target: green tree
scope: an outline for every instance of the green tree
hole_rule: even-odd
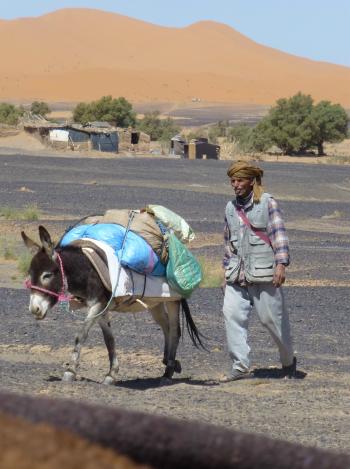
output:
[[[300,153],[312,148],[317,147],[319,156],[324,154],[323,144],[327,141],[334,142],[343,140],[347,135],[347,128],[349,121],[346,111],[338,104],[332,104],[327,101],[322,101],[315,106],[311,96],[299,93],[288,99],[285,98],[278,100],[276,106],[271,109],[266,117],[264,117],[254,129],[252,136],[252,145],[255,150],[260,151],[265,151],[270,146],[274,144],[280,148],[284,154]]]
[[[311,118],[311,114],[313,107],[313,100],[311,96],[299,93],[288,99],[281,99],[277,101],[277,105],[271,109],[264,122],[266,134],[269,139],[281,149],[284,154],[288,154],[297,153],[303,151],[311,146],[314,132],[313,124]]]
[[[338,104],[332,104],[328,101],[322,101],[313,107],[311,115],[311,119],[315,128],[313,142],[318,151],[318,155],[324,155],[324,142],[337,142],[341,141],[347,137],[347,131],[349,122],[349,118],[344,108]]]
[[[80,123],[85,125],[88,122],[94,120],[91,111],[91,105],[86,103],[81,102],[74,108],[73,113],[73,120]]]
[[[44,102],[34,101],[31,105],[30,111],[34,114],[39,115],[46,116],[49,112],[50,114],[51,110],[48,105],[48,104]]]
[[[19,119],[23,114],[24,110],[22,106],[18,107],[14,106],[14,105],[6,103],[0,103],[0,123],[3,123],[9,125],[15,125],[18,123]]]
[[[180,129],[171,118],[161,119],[159,111],[154,111],[150,112],[147,112],[142,119],[139,120],[137,125],[138,129],[150,135],[151,140],[154,141],[158,140],[163,142],[168,141],[175,135],[179,133]]]
[[[273,128],[270,121],[269,121],[268,117],[265,117],[253,128],[251,136],[251,146],[254,151],[261,152],[266,152],[274,143],[272,136],[273,136]]]
[[[151,140],[154,141],[159,140],[161,133],[161,125],[160,112],[156,110],[157,111],[146,112],[143,118],[138,121],[137,125],[138,129],[150,135]]]
[[[170,141],[171,138],[180,133],[180,127],[176,125],[175,121],[171,118],[167,117],[166,119],[162,119],[161,122],[161,131],[160,140],[164,142],[169,141]]]
[[[88,103],[79,103],[73,111],[73,121],[85,124],[92,121],[105,121],[120,127],[133,127],[136,122],[136,114],[131,104],[124,97],[114,98],[113,100],[112,96],[104,96],[99,100]]]

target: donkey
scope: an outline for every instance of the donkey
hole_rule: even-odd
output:
[[[104,285],[97,272],[82,251],[81,247],[69,245],[62,248],[55,246],[48,231],[42,226],[38,227],[41,246],[31,239],[22,230],[21,234],[25,245],[33,254],[29,269],[29,277],[26,281],[26,287],[31,290],[29,310],[37,320],[44,319],[47,313],[60,301],[78,301],[81,307],[87,307],[87,314],[82,328],[76,335],[71,361],[63,375],[63,381],[75,381],[78,371],[81,348],[88,336],[91,328],[97,321],[101,328],[108,353],[110,366],[108,372],[103,381],[104,385],[116,383],[119,366],[115,348],[115,341],[110,322],[110,311],[116,311],[131,312],[140,311],[140,304],[151,313],[153,318],[160,326],[164,335],[164,351],[163,362],[165,369],[161,382],[166,383],[171,382],[173,374],[181,372],[181,362],[175,359],[181,331],[179,316],[181,305],[185,316],[187,329],[193,344],[205,348],[202,343],[200,334],[193,320],[187,301],[183,298],[178,297],[156,298],[134,298],[134,302],[128,304],[125,298],[110,299],[111,293]]]

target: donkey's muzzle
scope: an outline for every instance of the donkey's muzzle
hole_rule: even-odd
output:
[[[32,293],[30,297],[29,312],[36,318],[34,319],[40,320],[44,319],[47,313],[50,308],[50,301],[46,298],[39,294],[33,293]]]

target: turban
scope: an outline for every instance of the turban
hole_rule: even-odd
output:
[[[254,195],[254,202],[259,202],[262,194],[264,190],[261,183],[261,179],[263,176],[263,170],[258,167],[243,161],[238,161],[231,164],[227,171],[228,178],[245,178],[254,179],[253,191]]]

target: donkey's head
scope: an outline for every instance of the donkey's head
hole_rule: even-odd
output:
[[[42,245],[41,246],[31,239],[22,231],[21,234],[25,245],[33,254],[28,273],[30,278],[26,283],[27,287],[31,289],[29,311],[34,315],[36,319],[43,319],[51,308],[57,303],[59,294],[62,288],[62,278],[59,266],[55,260],[55,256],[54,245],[48,232],[43,226],[39,226],[39,234]]]

